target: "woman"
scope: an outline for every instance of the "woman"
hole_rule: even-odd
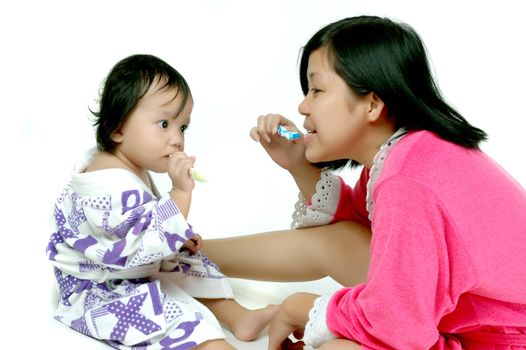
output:
[[[287,338],[293,331],[305,329],[304,343],[322,349],[384,348],[405,349],[509,349],[526,348],[526,253],[526,190],[480,149],[478,144],[486,139],[485,132],[469,124],[466,119],[444,101],[431,75],[423,42],[412,28],[385,18],[362,16],[340,20],[324,27],[311,38],[303,50],[300,67],[300,78],[305,98],[299,106],[307,133],[300,142],[290,142],[275,135],[278,124],[296,130],[290,121],[279,115],[261,116],[251,134],[266,150],[275,162],[290,172],[307,201],[297,206],[294,224],[297,228],[349,220],[356,222],[205,242],[205,250],[228,276],[287,280],[313,278],[330,275],[346,286],[332,295],[319,296],[303,293],[292,295],[284,301],[270,326],[269,349],[295,347]],[[350,161],[352,166],[363,165],[361,176],[353,189],[329,171]],[[250,247],[267,247],[272,256],[251,264],[257,257]],[[366,265],[367,229],[371,232],[370,263],[366,278],[362,281]]]

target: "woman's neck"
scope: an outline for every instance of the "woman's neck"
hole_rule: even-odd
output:
[[[354,159],[363,165],[367,168],[370,169],[373,163],[375,155],[377,154],[381,147],[396,131],[392,125],[388,124],[383,124],[382,126],[378,126],[371,129],[369,135],[365,141],[364,139],[364,144],[363,151],[361,159]]]

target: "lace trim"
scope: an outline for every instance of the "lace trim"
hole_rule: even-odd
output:
[[[325,225],[331,222],[338,207],[342,185],[339,177],[328,171],[323,171],[316,185],[316,191],[312,197],[312,204],[307,206],[305,197],[300,193],[298,197],[292,217],[291,228],[298,228]]]
[[[366,188],[367,189],[366,196],[366,208],[368,212],[368,219],[372,220],[374,208],[374,202],[372,198],[372,190],[376,182],[380,175],[383,168],[384,162],[387,156],[389,151],[408,131],[406,128],[400,128],[386,141],[380,146],[380,149],[375,156],[369,173],[369,177]]]
[[[336,336],[331,333],[326,324],[326,311],[331,295],[323,295],[316,299],[313,306],[309,312],[309,319],[305,328],[303,340],[306,345],[313,348],[317,348],[324,343],[337,338]]]
[[[295,228],[299,228],[301,224],[302,220],[306,215],[306,210],[307,206],[305,202],[306,202],[306,199],[301,192],[298,195],[298,199],[294,205],[295,209],[292,215],[292,222],[290,227],[294,229]]]

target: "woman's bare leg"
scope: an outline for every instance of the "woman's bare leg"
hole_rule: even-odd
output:
[[[198,350],[235,350],[235,348],[224,340],[220,339],[216,340],[212,340],[204,342],[193,348],[193,349]]]
[[[364,226],[355,222],[345,221],[330,225],[300,229],[277,231],[227,238],[205,240],[202,251],[206,255],[219,266],[223,273],[231,277],[270,281],[302,281],[313,280],[329,276],[343,285],[350,286],[365,281],[369,264],[370,230]]]
[[[336,339],[323,344],[319,347],[319,350],[356,350],[361,349],[361,346],[356,343],[349,340],[340,339]]]

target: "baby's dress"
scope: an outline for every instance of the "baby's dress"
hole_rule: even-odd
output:
[[[218,322],[210,311],[194,298],[233,298],[232,290],[226,278],[214,263],[200,253],[193,255],[181,249],[183,243],[196,235],[168,194],[159,198],[137,177],[125,169],[108,169],[84,173],[87,166],[92,160],[95,150],[91,150],[74,170],[71,181],[57,200],[54,212],[54,228],[46,252],[53,265],[59,289],[59,299],[54,318],[70,327],[93,338],[104,340],[110,345],[119,349],[188,349],[208,340],[226,338]]]

